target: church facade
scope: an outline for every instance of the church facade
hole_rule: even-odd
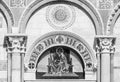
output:
[[[50,82],[48,81],[55,82],[61,82],[59,81],[67,82],[65,81],[74,82],[119,82],[120,80],[120,21],[120,0],[0,0],[0,82]]]

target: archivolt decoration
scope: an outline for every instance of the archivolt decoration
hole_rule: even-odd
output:
[[[30,57],[28,65],[29,69],[34,69],[36,68],[39,57],[41,57],[42,54],[48,49],[52,47],[59,46],[64,46],[69,47],[75,50],[81,57],[84,63],[84,68],[85,66],[86,70],[92,70],[94,66],[95,60],[94,56],[92,55],[95,53],[93,53],[91,48],[87,46],[89,45],[87,44],[86,43],[86,42],[79,37],[78,38],[75,34],[67,32],[52,32],[54,33],[49,33],[47,34],[43,37],[36,41],[28,52],[30,52],[27,54],[30,54]]]
[[[12,27],[14,24],[14,20],[12,12],[10,10],[6,4],[1,0],[0,1],[0,11],[3,15],[4,16],[7,23],[7,28],[8,26],[7,32],[10,33],[12,32]]]
[[[33,15],[40,9],[46,6],[56,4],[65,4],[74,6],[82,10],[86,13],[93,23],[95,27],[96,33],[97,34],[103,34],[104,31],[102,30],[104,30],[103,27],[104,27],[103,24],[102,20],[99,13],[98,12],[92,5],[92,4],[89,3],[88,0],[37,0],[32,3],[31,4],[26,10],[23,15],[19,24],[20,29],[19,30],[20,33],[25,33],[26,31],[26,27],[28,22]],[[60,10],[59,12],[61,12]],[[65,14],[64,16],[66,16]],[[59,20],[61,20],[60,18]]]
[[[107,30],[106,31],[108,35],[113,33],[113,29],[116,22],[119,16],[120,12],[120,3],[118,3],[118,6],[117,4],[111,13],[111,15],[109,17],[107,24]]]

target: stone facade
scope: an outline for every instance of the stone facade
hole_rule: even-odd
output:
[[[62,80],[63,82],[67,81],[74,82],[72,81],[81,82],[119,82],[120,80],[120,39],[120,16],[119,18],[120,12],[120,4],[119,0],[0,0],[0,82],[40,82],[38,81],[45,82],[52,81],[58,82]]]

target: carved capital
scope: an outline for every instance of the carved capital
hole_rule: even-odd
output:
[[[95,49],[97,53],[114,53],[115,49],[114,45],[115,45],[116,38],[115,37],[107,36],[99,36],[101,37],[96,37],[94,41],[94,49]]]
[[[27,37],[28,36],[22,35],[7,35],[9,36],[5,36],[4,39],[4,46],[6,49],[7,53],[12,53],[16,52],[25,53],[26,49]]]

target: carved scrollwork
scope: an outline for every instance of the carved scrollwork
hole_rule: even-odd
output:
[[[114,44],[115,46],[115,39],[116,41],[115,37],[97,37],[95,40],[95,49],[97,53],[114,53],[115,49],[114,46],[115,48]]]
[[[104,10],[108,9],[112,9],[114,5],[114,0],[97,0],[97,5],[98,9],[104,9]]]
[[[27,0],[10,0],[10,7],[14,8],[18,8],[16,7],[21,8],[26,6],[26,4]]]
[[[6,48],[7,52],[11,53],[14,52],[25,52],[26,50],[27,37],[25,36],[5,36],[4,43],[4,47]]]

